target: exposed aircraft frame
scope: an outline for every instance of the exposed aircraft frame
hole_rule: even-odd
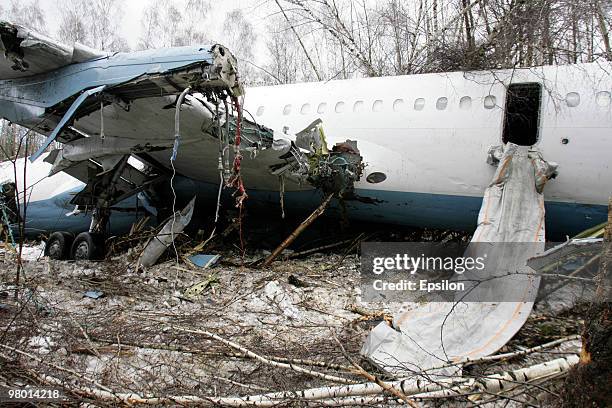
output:
[[[88,234],[104,237],[112,207],[137,193],[147,192],[148,201],[154,201],[161,182],[193,170],[193,161],[184,164],[184,152],[201,152],[201,162],[209,166],[199,174],[210,182],[219,176],[224,186],[239,189],[239,205],[246,196],[242,181],[242,170],[257,178],[277,181],[281,177],[305,189],[320,188],[328,193],[350,194],[352,183],[360,177],[363,168],[356,144],[348,141],[333,149],[328,149],[320,120],[316,121],[295,136],[282,134],[275,138],[272,131],[243,117],[239,98],[243,92],[236,68],[236,59],[226,48],[219,44],[202,47],[184,47],[107,55],[75,45],[72,49],[17,25],[1,22],[0,27],[3,48],[11,66],[2,65],[0,87],[0,110],[6,119],[47,135],[47,139],[30,159],[33,163],[57,140],[64,148],[53,150],[44,160],[52,165],[50,175],[63,171],[86,184],[72,199],[77,211],[91,210],[92,219]],[[247,155],[248,166],[241,168],[243,155]],[[91,236],[83,235],[82,239],[91,242]],[[56,59],[48,63],[49,53]]]

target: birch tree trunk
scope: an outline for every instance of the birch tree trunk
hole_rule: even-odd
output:
[[[606,26],[605,16],[601,6],[598,0],[593,0],[593,6],[596,19],[598,23],[599,28],[602,38],[603,45],[605,50],[607,60],[612,61],[612,51],[609,34],[608,30]]]

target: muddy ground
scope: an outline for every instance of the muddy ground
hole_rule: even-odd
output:
[[[292,364],[318,372],[363,382],[363,377],[355,374],[354,362],[383,379],[389,379],[360,356],[359,351],[370,329],[384,319],[389,319],[397,305],[360,304],[358,294],[358,255],[346,246],[330,251],[310,254],[299,259],[290,259],[285,255],[266,270],[248,264],[268,254],[261,250],[252,250],[243,258],[235,247],[216,249],[222,258],[214,267],[202,269],[170,254],[164,262],[148,269],[136,268],[137,248],[121,251],[105,261],[95,262],[54,261],[42,256],[42,244],[32,243],[26,247],[19,285],[15,286],[16,254],[6,249],[1,253],[0,297],[0,386],[46,385],[45,379],[52,377],[61,380],[70,405],[117,406],[116,402],[104,401],[73,391],[80,386],[104,387],[115,392],[133,392],[143,395],[243,396],[273,391],[306,389],[335,383],[318,376],[262,362],[222,340],[230,341],[270,360]],[[581,332],[580,307],[549,300],[537,305],[528,322],[501,352],[515,351]],[[419,402],[423,406],[473,406],[489,402],[483,406],[557,406],[561,377],[508,399],[485,396],[479,400],[433,400]],[[579,339],[539,353],[496,363],[475,365],[466,370],[466,374],[491,373],[527,366],[580,351]],[[297,394],[280,405],[295,406],[307,405]],[[397,401],[390,397],[374,406],[392,405]],[[199,291],[192,286],[199,283]]]

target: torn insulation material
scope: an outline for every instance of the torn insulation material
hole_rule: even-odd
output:
[[[460,366],[447,366],[448,362],[479,358],[493,353],[506,344],[523,325],[530,314],[538,290],[540,279],[527,264],[527,260],[544,250],[544,197],[541,191],[545,182],[556,172],[556,165],[545,162],[540,153],[508,142],[502,149],[494,149],[499,159],[489,159],[490,164],[498,166],[490,185],[486,188],[478,220],[478,226],[464,255],[476,258],[484,254],[490,259],[483,270],[473,269],[457,278],[473,286],[466,295],[452,302],[405,303],[393,319],[393,328],[384,322],[375,327],[366,340],[360,353],[390,373],[401,374],[444,366],[440,371],[446,374],[453,374],[460,370]]]

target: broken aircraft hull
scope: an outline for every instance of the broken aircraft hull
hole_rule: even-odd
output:
[[[609,67],[592,64],[483,72],[461,72],[361,79],[252,88],[243,100],[234,57],[223,46],[187,47],[108,55],[61,44],[30,32],[21,26],[1,22],[3,49],[16,51],[0,60],[0,115],[49,136],[43,148],[54,141],[63,142],[63,148],[51,154],[52,172],[68,173],[85,183],[30,196],[29,217],[31,230],[62,229],[58,223],[46,225],[52,208],[64,217],[66,199],[83,209],[106,209],[119,206],[141,193],[151,193],[152,207],[167,206],[168,180],[174,179],[174,191],[184,203],[194,195],[214,207],[221,174],[225,187],[243,179],[252,206],[258,202],[269,208],[280,202],[279,191],[284,190],[286,211],[310,211],[320,203],[323,183],[313,183],[317,171],[343,168],[341,176],[351,175],[347,205],[349,217],[401,225],[469,230],[474,229],[482,193],[494,171],[482,158],[490,146],[509,141],[522,145],[536,145],[549,159],[560,162],[560,176],[547,187],[547,232],[570,234],[604,221],[612,176],[606,154],[612,147],[609,135],[612,130]],[[347,140],[355,140],[361,162],[351,171],[324,149],[296,146],[298,131],[313,125],[317,119],[323,120],[327,146],[340,146]],[[527,123],[521,122],[513,108],[513,93],[530,92],[524,100],[530,101]],[[238,147],[237,112],[244,112],[240,128],[243,137]],[[133,167],[126,158],[141,159],[142,168]],[[34,186],[33,192],[46,183],[56,184],[54,176]],[[153,198],[156,186],[161,186],[163,199]],[[128,207],[144,204],[133,198]],[[277,142],[284,146],[283,152],[275,150]],[[129,219],[129,212],[114,212]],[[74,196],[75,187],[86,186]]]
[[[368,202],[353,200],[346,202],[350,219],[404,226],[449,229],[467,231],[474,230],[482,199],[476,197],[366,189],[355,189],[356,196],[369,198]],[[45,177],[52,165],[41,161],[28,164],[29,180],[43,179],[29,190],[26,233],[31,237],[57,230],[76,232],[86,230],[91,222],[91,213],[69,214],[76,208],[70,202],[76,193],[82,190],[84,184],[69,176],[61,173],[49,177]],[[607,207],[601,206],[548,201],[546,205],[548,236],[564,238],[564,234],[572,235],[605,220],[607,215]],[[177,208],[182,208],[195,194],[198,198],[195,221],[214,214],[218,184],[200,182],[179,175],[173,182],[177,197]],[[147,209],[148,203],[135,195],[116,205],[123,211],[114,211],[110,221],[110,229],[112,233],[126,232],[136,220],[146,215],[155,216]],[[294,215],[306,214],[321,203],[322,195],[317,189],[285,192],[285,212]],[[280,217],[280,200],[278,190],[250,190],[247,206],[249,211],[266,212],[270,215]],[[5,164],[0,174],[0,180],[13,180],[13,167]],[[339,211],[337,205],[333,205],[329,211]],[[23,166],[23,159],[17,163]],[[591,225],[584,220],[592,221]]]

